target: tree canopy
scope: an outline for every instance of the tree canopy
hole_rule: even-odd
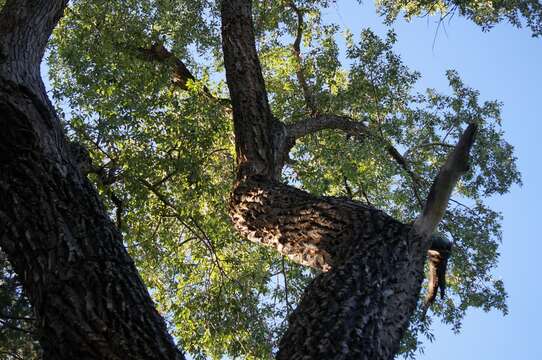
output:
[[[232,108],[225,80],[218,3],[205,0],[137,0],[114,1],[71,1],[48,47],[47,62],[55,105],[71,140],[86,147],[80,149],[81,157],[91,157],[86,171],[98,189],[112,219],[122,231],[125,244],[176,340],[196,359],[230,357],[252,359],[270,359],[287,325],[285,321],[318,271],[300,266],[271,250],[248,243],[234,231],[229,218],[229,199],[235,172]],[[512,147],[503,137],[499,101],[480,101],[478,92],[465,83],[454,69],[446,73],[450,88],[414,91],[421,74],[407,67],[393,48],[400,37],[391,29],[384,38],[365,28],[357,38],[350,30],[328,22],[322,14],[334,1],[254,1],[254,20],[257,45],[273,115],[285,124],[296,124],[300,136],[290,152],[280,177],[286,182],[316,195],[344,197],[369,204],[408,224],[421,212],[433,179],[468,123],[480,125],[469,169],[456,188],[439,231],[454,243],[447,269],[447,294],[433,304],[426,317],[421,300],[402,345],[402,354],[413,357],[425,338],[432,339],[431,324],[439,320],[458,330],[469,307],[507,311],[505,287],[501,280],[493,278],[492,271],[497,264],[501,217],[484,202],[487,197],[505,193],[513,184],[521,182]],[[401,14],[408,17],[439,13],[443,16],[456,12],[487,29],[505,18],[518,27],[525,23],[536,37],[542,32],[539,1],[388,1],[378,2],[379,10],[389,24]],[[327,123],[323,132],[302,125],[309,121]],[[13,282],[1,279],[2,290]],[[6,265],[3,277],[13,276]],[[344,48],[339,45],[340,36],[347,42]]]

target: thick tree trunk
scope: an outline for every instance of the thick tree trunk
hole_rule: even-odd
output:
[[[61,130],[60,123],[46,96],[39,72],[39,67],[48,37],[62,13],[66,0],[13,0],[7,2],[0,16],[0,244],[20,278],[37,317],[37,325],[45,359],[184,359],[171,338],[122,242],[122,237],[108,217],[94,189],[78,169]]]
[[[233,0],[222,2],[223,42],[227,78],[232,100],[236,138],[239,153],[238,164],[240,170],[231,201],[231,218],[239,232],[251,240],[274,248],[298,263],[325,271],[307,289],[298,308],[289,319],[289,327],[281,342],[277,359],[391,359],[398,349],[401,337],[415,308],[423,276],[423,266],[429,242],[417,236],[411,227],[396,221],[379,210],[349,200],[332,198],[318,198],[300,190],[276,182],[272,171],[243,171],[243,169],[268,169],[280,148],[275,140],[281,135],[274,132],[273,119],[266,101],[264,82],[260,72],[251,21],[251,0]],[[244,142],[250,135],[250,147]]]
[[[301,303],[289,319],[289,327],[281,342],[277,359],[391,359],[397,351],[410,316],[415,309],[423,277],[423,267],[428,244],[417,236],[410,225],[402,224],[378,210],[356,202],[328,197],[316,197],[297,189],[270,181],[253,181],[242,182],[233,193],[231,210],[233,222],[242,234],[251,240],[275,248],[281,253],[298,263],[325,271],[310,284],[303,296]]]

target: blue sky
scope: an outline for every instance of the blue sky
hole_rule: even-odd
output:
[[[503,116],[506,139],[515,146],[518,163],[525,184],[521,187],[514,187],[509,194],[491,199],[490,204],[504,215],[500,265],[495,272],[496,277],[502,277],[509,293],[509,315],[504,316],[497,311],[488,313],[469,309],[460,334],[456,335],[446,325],[435,326],[436,341],[426,344],[425,354],[417,357],[421,360],[437,359],[441,360],[458,359],[496,360],[507,359],[542,360],[542,346],[536,343],[542,338],[540,327],[542,320],[542,290],[538,283],[536,267],[542,250],[542,237],[536,227],[537,222],[541,222],[538,205],[542,198],[542,162],[539,155],[542,142],[542,92],[540,88],[542,84],[542,39],[532,38],[528,29],[517,29],[506,23],[500,24],[489,32],[484,32],[472,23],[457,16],[437,29],[437,18],[417,19],[409,23],[400,21],[393,25],[398,35],[397,51],[409,67],[422,73],[421,88],[431,87],[447,92],[448,86],[444,73],[448,69],[456,69],[468,86],[478,89],[483,100],[498,99],[504,103]],[[329,19],[350,28],[357,34],[362,27],[370,27],[382,36],[388,30],[376,15],[371,1],[361,5],[353,2],[339,2],[326,12]]]

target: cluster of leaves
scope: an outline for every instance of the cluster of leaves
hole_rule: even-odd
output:
[[[228,199],[233,180],[234,152],[231,111],[220,98],[227,97],[223,74],[216,3],[209,0],[132,0],[120,1],[72,1],[50,45],[48,59],[53,96],[70,138],[88,148],[95,167],[90,176],[124,235],[125,242],[153,296],[182,347],[197,359],[231,357],[270,359],[286,324],[285,320],[314,274],[238,237],[228,221]],[[483,198],[505,191],[520,180],[511,146],[504,141],[500,127],[499,102],[480,102],[478,93],[464,85],[454,71],[447,73],[452,93],[443,95],[432,89],[420,95],[413,90],[420,73],[410,71],[392,50],[397,37],[391,31],[384,40],[366,29],[357,43],[348,30],[322,20],[321,10],[333,3],[327,0],[290,2],[261,0],[254,3],[257,42],[274,116],[289,124],[310,115],[298,73],[301,69],[318,113],[343,115],[365,123],[369,131],[352,135],[330,130],[302,138],[291,153],[292,162],[283,174],[286,180],[316,194],[346,196],[371,204],[406,222],[414,220],[436,172],[467,122],[478,121],[480,128],[471,171],[462,181],[441,230],[454,240],[455,248],[451,262],[448,297],[434,306],[434,315],[458,329],[468,307],[506,310],[506,294],[501,282],[491,276],[498,257],[497,245],[500,238],[499,215],[484,205]],[[140,55],[155,44],[162,44],[187,65],[198,81],[189,81],[185,90],[171,81],[171,62],[157,61]],[[433,317],[422,318],[418,312],[403,343],[403,354],[412,356],[421,344],[423,334],[431,340],[430,324]],[[299,27],[296,8],[303,14],[302,51],[299,57],[291,49]],[[391,146],[403,155],[405,166],[389,156]],[[345,29],[346,51],[343,55],[336,39]]]
[[[443,19],[456,13],[471,20],[476,24],[481,26],[483,30],[488,30],[498,23],[504,20],[508,20],[511,24],[519,28],[525,25],[530,28],[534,37],[542,36],[542,4],[537,0],[485,0],[481,1],[465,0],[377,0],[376,2],[379,9],[379,13],[385,17],[388,23],[392,23],[402,12],[407,20],[414,17],[437,14]]]

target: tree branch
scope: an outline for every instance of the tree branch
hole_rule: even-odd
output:
[[[272,247],[298,264],[309,266],[324,271],[307,288],[298,307],[290,316],[288,329],[282,338],[277,355],[277,360],[304,359],[391,359],[397,351],[409,319],[415,308],[423,277],[423,267],[429,244],[420,240],[411,230],[411,225],[401,223],[375,208],[342,198],[317,197],[296,188],[279,183],[274,176],[296,138],[327,128],[365,130],[365,124],[340,117],[320,117],[320,121],[277,126],[270,111],[256,50],[252,25],[250,0],[224,0],[221,5],[223,42],[226,76],[232,100],[237,156],[238,180],[235,185],[230,199],[230,217],[238,232],[251,241]]]
[[[289,4],[296,14],[297,18],[297,26],[296,37],[292,45],[292,52],[297,63],[296,70],[296,76],[300,85],[302,89],[306,105],[311,115],[315,116],[318,112],[314,97],[306,80],[305,75],[303,69],[303,62],[300,47],[302,39],[304,24],[303,13],[299,7],[298,8],[293,0]]]
[[[41,78],[39,66],[43,57],[48,40],[54,28],[62,15],[69,0],[8,0],[1,10],[0,15],[0,75],[18,84],[37,85],[36,81],[41,83]]]
[[[351,134],[367,134],[369,130],[366,124],[361,121],[355,121],[351,118],[347,116],[337,115],[319,115],[319,116],[308,118],[286,126],[287,136],[295,140],[316,132],[326,129],[339,129]]]
[[[262,176],[268,179],[276,178],[275,156],[274,152],[275,146],[274,132],[277,131],[277,122],[272,115],[269,105],[262,72],[255,45],[255,39],[252,18],[252,2],[248,0],[223,0],[221,4],[222,26],[222,41],[227,81],[232,102],[237,161],[237,178],[241,179],[253,176]]]
[[[429,238],[435,230],[445,213],[450,197],[455,186],[460,177],[469,170],[469,156],[471,148],[474,142],[477,129],[477,124],[470,124],[464,132],[458,142],[456,146],[449,156],[445,163],[441,168],[431,187],[423,212],[414,223],[414,229],[416,233],[424,238]]]
[[[37,319],[36,324],[45,359],[67,359],[184,359],[167,330],[164,320],[156,310],[147,290],[124,246],[121,234],[111,222],[95,189],[83,175],[78,167],[79,163],[70,150],[58,118],[46,94],[39,68],[49,36],[62,14],[68,0],[8,0],[0,12],[0,130],[0,228],[2,232],[0,244],[21,281]]]
[[[310,134],[318,132],[325,129],[338,129],[352,135],[357,135],[364,134],[372,137],[384,144],[387,152],[394,161],[408,174],[412,181],[412,188],[415,196],[420,208],[423,208],[423,203],[418,189],[422,187],[421,180],[412,170],[408,160],[388,141],[384,139],[382,135],[370,130],[368,126],[362,121],[355,121],[351,118],[347,116],[335,115],[320,115],[318,116],[302,120],[287,126],[286,127],[286,135],[288,139],[285,143],[288,146],[280,151],[288,153],[294,145],[296,140]]]
[[[183,61],[172,53],[161,43],[153,43],[150,48],[145,48],[141,47],[137,48],[139,58],[148,61],[156,61],[168,65],[172,68],[172,83],[176,86],[183,90],[188,90],[188,81],[197,81],[196,77],[191,72]],[[215,100],[226,106],[231,106],[230,100],[226,98],[220,98],[211,93],[211,92],[207,86],[203,86],[203,94],[210,99]]]
[[[173,70],[173,75],[172,82],[177,86],[184,90],[188,90],[187,84],[189,80],[196,81],[196,79],[186,66],[183,61],[176,57],[160,43],[153,43],[150,48],[145,48],[141,47],[137,49],[139,52],[141,59],[163,63],[171,66]],[[209,94],[208,88],[204,86],[204,92]]]

